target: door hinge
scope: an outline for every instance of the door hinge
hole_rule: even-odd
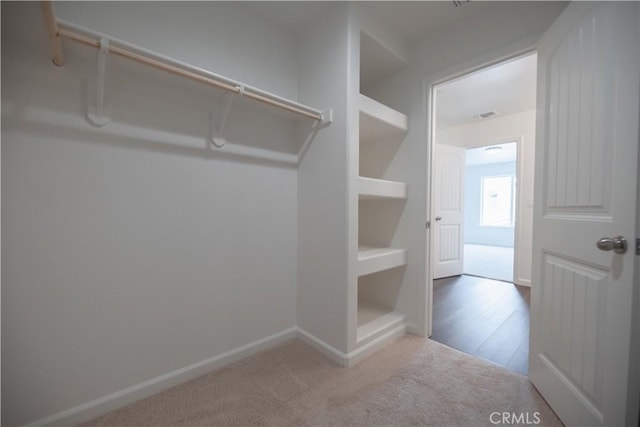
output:
[[[426,229],[430,229],[430,221],[426,221],[425,225]]]
[[[636,241],[636,245],[635,249],[636,255],[640,256],[640,238],[637,238]]]

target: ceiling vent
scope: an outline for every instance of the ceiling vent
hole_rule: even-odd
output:
[[[481,119],[479,120],[485,119],[496,116],[498,113],[495,111],[489,111],[487,112],[481,113],[474,116],[472,117],[475,119]]]

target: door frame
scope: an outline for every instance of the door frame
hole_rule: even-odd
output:
[[[436,133],[435,122],[436,87],[444,83],[452,81],[481,70],[515,59],[537,53],[536,48],[537,39],[529,39],[511,45],[489,54],[480,56],[436,74],[423,78],[422,85],[425,118],[427,127],[426,131],[427,157],[425,161],[426,178],[425,211],[425,220],[430,221],[433,214],[433,206],[432,197],[434,185],[434,172],[433,163],[435,159],[435,137]],[[426,257],[422,273],[424,286],[420,286],[420,308],[417,328],[420,335],[427,337],[432,336],[433,290],[433,247],[432,228],[428,227],[425,234],[424,253]],[[518,141],[518,173],[522,170],[520,166],[521,146],[521,136],[519,135],[509,141]],[[514,264],[514,277],[516,272]],[[516,207],[519,208],[519,200]]]

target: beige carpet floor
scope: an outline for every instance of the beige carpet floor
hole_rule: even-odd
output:
[[[537,413],[542,425],[563,425],[526,378],[433,341],[413,336],[407,336],[391,344],[351,369],[337,367],[309,346],[298,340],[291,341],[279,347],[254,356],[207,375],[195,379],[90,421],[83,426],[229,426],[283,425],[290,426],[493,426],[490,417],[493,412],[528,413],[529,421],[534,421]]]

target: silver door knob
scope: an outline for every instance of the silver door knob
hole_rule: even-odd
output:
[[[626,238],[622,236],[618,236],[613,238],[603,238],[599,240],[596,245],[599,249],[605,251],[609,251],[613,250],[616,254],[623,254],[627,252],[628,244]]]
[[[438,216],[437,217],[436,215],[435,220],[438,221],[442,220],[442,217]]]

